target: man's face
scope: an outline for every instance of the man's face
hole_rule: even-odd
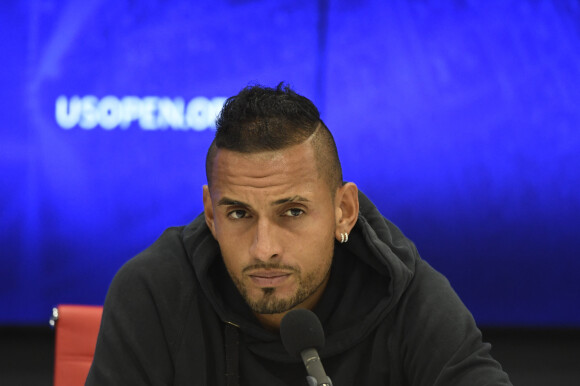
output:
[[[328,279],[333,254],[336,223],[336,211],[334,205],[334,196],[324,178],[319,176],[314,153],[310,143],[306,142],[283,150],[251,154],[245,154],[219,149],[214,161],[211,191],[204,186],[204,201],[206,220],[220,247],[225,265],[235,285],[256,314],[275,314],[287,311],[297,306],[311,308],[319,300]]]

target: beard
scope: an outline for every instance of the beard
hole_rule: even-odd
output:
[[[290,296],[282,297],[279,294],[276,287],[269,287],[261,288],[261,293],[257,296],[250,296],[246,286],[240,278],[235,276],[230,271],[230,276],[241,295],[254,313],[263,314],[276,314],[285,312],[304,302],[320,288],[330,274],[330,264],[303,276],[299,268],[277,264],[258,264],[246,268],[242,271],[253,268],[288,269],[292,270],[297,278],[296,283],[296,290]]]

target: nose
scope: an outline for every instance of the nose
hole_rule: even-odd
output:
[[[265,219],[259,219],[256,224],[256,226],[249,252],[252,257],[261,261],[267,261],[274,258],[277,258],[281,252],[281,248],[277,238],[276,225]]]

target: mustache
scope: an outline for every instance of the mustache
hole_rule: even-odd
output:
[[[274,270],[274,269],[285,270],[294,271],[292,272],[300,273],[300,268],[289,265],[278,263],[272,263],[260,262],[245,267],[243,268],[242,273],[244,273],[248,271],[257,269]]]

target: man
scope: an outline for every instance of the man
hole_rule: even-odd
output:
[[[125,264],[113,280],[104,307],[102,323],[88,385],[306,385],[306,372],[300,360],[289,355],[283,347],[278,331],[282,317],[292,309],[307,308],[317,314],[324,327],[327,342],[319,354],[334,385],[510,385],[509,379],[489,353],[490,345],[484,344],[472,317],[445,279],[420,258],[414,246],[395,226],[385,219],[353,183],[344,183],[334,140],[312,102],[280,84],[276,89],[253,86],[228,99],[217,121],[217,132],[206,159],[207,186],[203,188],[204,213],[187,226],[168,229],[152,246]]]

